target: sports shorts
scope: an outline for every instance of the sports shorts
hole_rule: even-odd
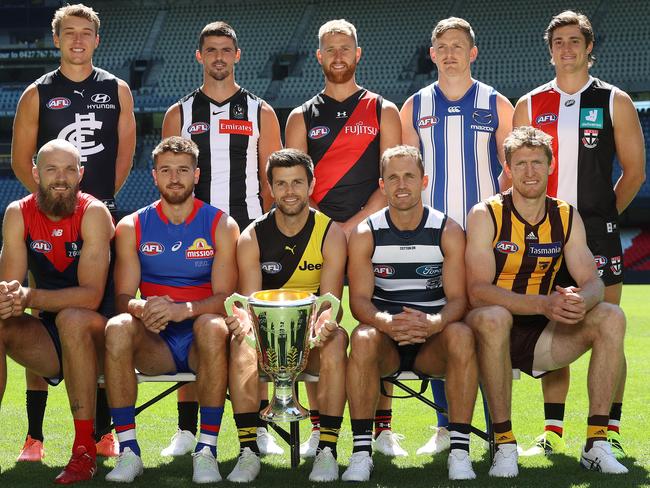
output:
[[[164,330],[158,335],[165,342],[171,353],[177,370],[169,374],[180,373],[195,373],[189,366],[188,360],[190,348],[193,341],[193,319],[189,319],[181,322],[170,322]]]

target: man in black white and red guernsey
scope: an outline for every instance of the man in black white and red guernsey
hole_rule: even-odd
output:
[[[236,221],[241,232],[254,220],[270,209],[272,198],[266,180],[265,164],[270,154],[282,147],[279,123],[272,107],[267,103],[237,84],[235,80],[235,65],[239,62],[241,53],[234,28],[223,22],[213,22],[204,27],[199,37],[196,58],[203,70],[203,84],[169,108],[163,121],[162,137],[179,136],[190,139],[198,145],[200,177],[195,189],[195,197],[224,211]],[[197,396],[193,385],[180,388],[178,396],[179,428],[161,454],[175,456],[191,452],[194,448],[198,416]],[[262,454],[281,454],[283,450],[268,432],[265,424],[260,419],[257,440]],[[268,388],[264,383],[261,394]],[[265,407],[269,403],[263,399],[262,403]]]
[[[319,45],[316,56],[325,76],[325,89],[313,98],[291,112],[286,125],[286,147],[299,149],[309,154],[315,165],[315,187],[310,204],[338,223],[348,237],[360,222],[386,205],[386,200],[378,188],[380,156],[386,149],[401,144],[401,127],[398,110],[392,103],[356,84],[355,73],[361,54],[355,26],[342,19],[330,21],[321,26],[318,33]],[[390,399],[382,396],[378,406],[376,421],[377,450],[388,455],[407,455],[390,429]],[[315,455],[318,442],[318,411],[314,384],[309,383],[307,389],[312,413],[313,435],[301,448],[301,456],[310,457]],[[393,393],[389,385],[388,394]]]
[[[136,129],[133,111],[133,100],[128,84],[108,72],[93,66],[92,56],[99,43],[99,18],[92,8],[79,4],[62,7],[56,11],[52,21],[53,43],[61,52],[59,68],[42,76],[27,88],[19,101],[14,121],[12,147],[12,167],[16,176],[31,193],[38,188],[32,177],[32,162],[35,152],[52,139],[64,139],[76,146],[81,155],[81,164],[85,167],[80,189],[103,201],[115,216],[115,195],[126,181],[131,167],[135,146]],[[40,461],[44,455],[42,426],[47,398],[47,383],[27,372],[27,408],[29,427],[26,441],[18,461]],[[98,432],[105,426],[110,425],[110,417],[103,388],[98,390]],[[100,455],[112,456],[117,454],[111,433],[97,442]]]
[[[52,385],[58,384],[64,377],[74,423],[75,437],[70,461],[54,481],[59,484],[68,484],[91,479],[96,471],[96,445],[93,436],[97,377],[103,363],[104,331],[108,315],[112,315],[113,299],[104,294],[110,259],[110,244],[114,231],[111,216],[105,205],[88,194],[79,192],[79,185],[85,169],[80,164],[80,153],[70,142],[54,140],[45,144],[39,151],[33,171],[36,192],[9,205],[5,213],[3,225],[3,247],[0,256],[0,401],[7,381],[6,355],[35,374],[44,378]],[[35,287],[20,285],[28,270],[33,275]],[[27,307],[41,311],[39,317],[24,313]]]
[[[593,63],[594,34],[587,16],[566,10],[554,17],[547,28],[544,37],[549,48],[556,78],[532,91],[520,99],[515,109],[514,126],[531,125],[553,136],[554,172],[549,176],[548,195],[566,201],[577,208],[585,223],[588,245],[595,258],[599,274],[606,287],[604,301],[616,304],[620,303],[623,280],[622,250],[618,226],[618,217],[635,197],[645,179],[645,157],[644,140],[637,113],[631,99],[625,92],[590,75],[589,70]],[[545,376],[542,382],[544,394],[546,424],[545,431],[525,454],[551,453],[563,450],[564,442],[562,438],[564,407],[569,385],[569,367]],[[613,399],[608,426],[608,439],[617,458],[625,456],[621,443],[619,428],[626,373],[624,364],[619,385]],[[615,154],[619,160],[622,171],[620,178],[612,186],[612,167]],[[572,279],[565,268],[556,282],[562,286],[572,285]]]

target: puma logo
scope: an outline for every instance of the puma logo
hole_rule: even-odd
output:
[[[291,255],[295,255],[295,251],[296,245],[292,246],[285,245],[284,251],[289,251],[293,254]]]
[[[84,90],[78,91],[80,90],[73,90],[73,93],[77,94],[81,96],[83,99],[84,93],[83,95]]]

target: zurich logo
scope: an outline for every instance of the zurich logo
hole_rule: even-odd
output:
[[[312,128],[309,132],[309,138],[312,139],[319,139],[326,136],[330,133],[330,129],[328,127],[324,126],[319,126]]]

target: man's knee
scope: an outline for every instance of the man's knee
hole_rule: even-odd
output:
[[[96,313],[89,310],[77,308],[68,308],[59,312],[56,317],[55,322],[58,332],[62,342],[71,341],[80,341],[92,335],[93,330],[103,327],[104,323],[103,317]]]
[[[470,312],[467,317],[467,323],[477,337],[482,340],[502,340],[509,336],[512,325],[512,315],[508,310],[500,306],[488,306],[475,309]]]
[[[133,352],[134,344],[138,326],[132,316],[127,313],[123,313],[112,318],[107,322],[105,330],[105,345],[108,355],[118,358],[127,351]]]
[[[195,341],[200,349],[220,349],[225,347],[229,335],[229,331],[222,316],[207,314],[197,317],[193,324],[193,332]]]
[[[320,360],[321,370],[325,367],[331,367],[335,368],[342,367],[345,363],[347,356],[348,337],[346,331],[339,327],[335,330],[332,333],[321,349],[320,354]]]
[[[350,359],[368,362],[375,362],[379,351],[382,338],[381,333],[374,327],[363,325],[359,325],[352,333],[350,341],[351,343],[351,350]]]
[[[471,359],[475,354],[476,347],[474,334],[467,324],[460,322],[454,322],[446,326],[443,335],[445,342],[446,349],[450,359],[463,360]]]
[[[609,340],[622,341],[624,337],[626,328],[626,319],[623,310],[618,305],[602,302],[597,305],[589,312],[588,323],[600,337],[605,337]]]

